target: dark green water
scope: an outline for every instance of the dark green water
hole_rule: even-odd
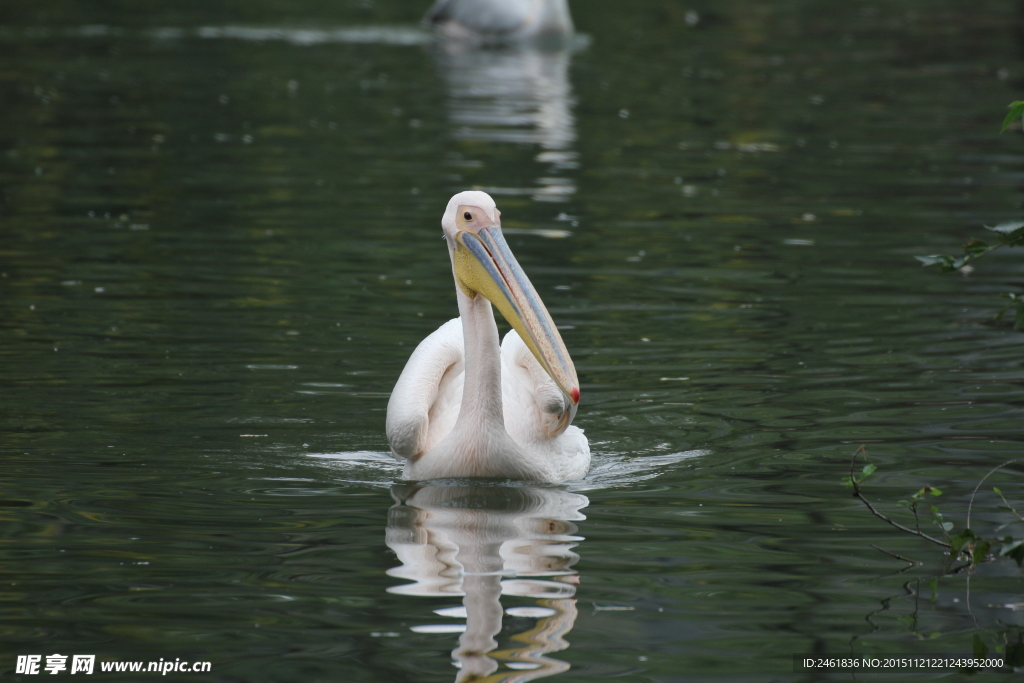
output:
[[[591,2],[572,5],[582,39],[567,53],[441,51],[416,25],[428,2],[107,3],[45,1],[5,3],[0,38],[0,491],[1,673],[14,681],[16,655],[95,654],[99,660],[210,660],[210,674],[170,674],[166,680],[267,681],[454,681],[463,593],[471,627],[457,661],[490,682],[554,675],[557,681],[849,681],[850,674],[793,674],[792,653],[967,653],[1021,642],[1024,583],[1015,562],[1001,559],[949,577],[942,549],[885,526],[839,483],[862,444],[879,470],[866,489],[882,510],[912,524],[898,503],[926,483],[941,487],[940,510],[961,529],[973,486],[994,466],[1023,454],[1024,335],[992,320],[1004,291],[1019,291],[1024,269],[1019,252],[990,254],[967,279],[920,268],[913,255],[953,251],[992,224],[1024,214],[1024,137],[997,133],[1006,105],[1024,91],[1024,25],[1012,1],[773,2]],[[496,196],[510,244],[551,310],[575,359],[584,394],[576,423],[588,432],[596,463],[589,479],[566,487],[401,486],[383,434],[387,396],[415,343],[458,312],[438,220],[451,194],[475,186]],[[1021,464],[992,476],[974,500],[973,527],[988,534],[1012,520],[990,485],[1021,505]],[[97,674],[98,679],[150,680],[155,674]],[[959,678],[949,671],[903,675],[903,679]],[[910,569],[872,544],[920,562]],[[1010,680],[1006,672],[975,675],[972,680]]]

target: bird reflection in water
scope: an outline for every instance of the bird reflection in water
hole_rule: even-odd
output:
[[[435,611],[439,616],[465,618],[465,624],[419,625],[411,628],[420,633],[462,631],[458,646],[451,654],[459,670],[455,682],[509,683],[544,678],[570,669],[568,664],[547,655],[569,647],[564,637],[572,629],[577,614],[574,597],[580,574],[572,568],[579,557],[573,549],[581,540],[575,522],[586,518],[580,511],[590,503],[586,496],[559,488],[522,485],[485,485],[408,484],[392,486],[391,493],[396,502],[389,511],[386,541],[402,564],[388,571],[388,575],[412,582],[387,589],[393,593],[429,597],[462,597],[462,607],[448,605]],[[497,636],[502,632],[503,614],[531,620],[531,628],[511,636],[514,645],[498,650]],[[502,608],[501,595],[532,599],[532,604]]]
[[[538,145],[540,149],[536,158],[548,168],[533,188],[486,188],[492,194],[527,194],[537,201],[565,201],[576,192],[576,183],[564,172],[578,167],[578,154],[572,149],[576,139],[573,93],[569,75],[572,52],[586,45],[586,38],[574,34],[566,0],[439,0],[424,20],[437,28],[440,37],[437,48],[438,61],[447,84],[449,115],[457,139],[476,141]]]

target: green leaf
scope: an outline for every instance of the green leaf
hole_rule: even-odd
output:
[[[1024,113],[1024,101],[1014,101],[1009,106],[1010,110],[1003,122],[1000,132],[1004,132],[1014,120],[1021,117],[1022,113]]]
[[[964,245],[963,250],[966,257],[976,258],[991,250],[988,244],[982,241],[973,238],[971,241]]]
[[[916,256],[915,258],[922,262],[923,266],[939,265],[944,270],[951,270],[955,269],[953,265],[954,261],[954,257],[946,254],[938,254],[940,255]]]
[[[1017,246],[1024,245],[1024,221],[1007,221],[994,226],[984,226],[989,230],[997,233],[999,237],[1001,245],[1006,246]]]
[[[1017,562],[1018,566],[1022,566],[1024,562],[1024,539],[1013,539],[1002,546],[999,554],[1005,557],[1009,557]]]
[[[979,564],[985,560],[992,545],[987,541],[982,540],[975,545],[972,552],[972,559],[975,564]]]
[[[955,557],[959,555],[961,551],[968,543],[976,538],[974,533],[970,528],[966,528],[949,539],[951,547],[951,556]],[[943,528],[948,531],[953,527],[952,523],[947,523],[943,524]],[[949,525],[948,529],[945,524]]]
[[[993,491],[998,495],[1002,495],[1001,489],[997,487],[993,487]]]
[[[1019,231],[1024,230],[1024,221],[1008,221],[992,226],[983,226],[987,229],[1004,235],[1011,235]]]
[[[940,490],[929,485],[926,485],[919,490],[911,497],[910,503],[915,504],[921,500],[924,496],[928,495],[937,496],[942,495]]]
[[[958,535],[968,540],[975,540],[978,538],[971,528],[966,528],[961,531]]]
[[[876,465],[868,463],[862,468],[863,478],[865,478],[869,476],[875,472],[877,468]]]

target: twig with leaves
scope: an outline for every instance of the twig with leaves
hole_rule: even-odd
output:
[[[943,272],[951,272],[959,270],[976,259],[996,249],[1006,246],[1024,246],[1024,221],[1011,221],[992,226],[983,226],[987,229],[996,233],[998,242],[993,245],[980,240],[973,239],[963,246],[963,255],[958,257],[942,254],[916,257],[924,266],[938,265]]]
[[[953,522],[947,521],[935,505],[928,503],[928,509],[932,519],[942,531],[943,539],[937,538],[921,531],[919,509],[931,498],[941,496],[942,492],[933,486],[925,485],[908,499],[900,502],[901,506],[909,508],[915,516],[915,529],[903,525],[878,510],[863,494],[862,483],[876,471],[876,466],[870,463],[866,464],[859,473],[855,472],[855,466],[858,455],[867,458],[866,449],[862,445],[851,457],[849,476],[844,478],[844,484],[852,489],[854,497],[862,501],[872,514],[901,531],[914,535],[946,548],[952,561],[961,558],[966,562],[950,573],[956,573],[965,568],[986,560],[994,547],[999,546],[998,556],[1011,558],[1020,566],[1024,566],[1024,538],[1019,539],[1008,535],[1001,538],[987,538],[977,535],[970,526],[970,518],[975,496],[983,483],[995,472],[1017,461],[1017,459],[1010,460],[992,469],[978,482],[972,494],[967,513],[967,524],[960,532],[950,535],[954,528]],[[1008,503],[1000,490],[994,487],[993,489],[1019,521],[1024,522],[1024,518]],[[913,561],[873,546],[885,553],[907,562]]]
[[[1024,221],[1007,221],[994,226],[983,226],[996,234],[996,243],[991,243],[973,238],[962,247],[963,253],[960,257],[948,254],[936,254],[916,257],[925,266],[937,265],[944,272],[970,272],[970,268],[964,269],[972,262],[991,251],[1004,247],[1024,246]],[[1009,301],[995,316],[996,321],[1001,320],[1008,310],[1014,309],[1014,330],[1024,329],[1024,294],[1009,292],[999,295]],[[1005,132],[1014,121],[1024,115],[1024,101],[1016,101],[1010,104],[1010,111],[1003,122],[1001,132]]]
[[[900,530],[922,538],[947,548],[951,548],[950,543],[933,537],[921,532],[918,523],[918,530],[910,529],[878,511],[862,493],[860,484],[876,471],[876,466],[870,463],[866,464],[860,473],[855,475],[854,470],[857,455],[867,456],[865,447],[861,446],[853,455],[851,460],[849,477],[844,480],[844,484],[853,489],[853,496],[861,500],[875,516]],[[941,495],[941,490],[925,487],[930,489],[925,495]],[[915,497],[925,491],[924,487]]]
[[[974,238],[963,246],[963,255],[958,257],[947,254],[941,254],[915,257],[925,266],[938,265],[943,272],[951,272],[960,270],[981,256],[1001,247],[1024,246],[1024,221],[1011,221],[992,226],[983,226],[987,229],[996,233],[998,242],[991,244]],[[995,316],[996,321],[1001,320],[1008,310],[1014,309],[1014,330],[1024,329],[1024,295],[1012,292],[1000,293],[1000,296],[1010,301]]]

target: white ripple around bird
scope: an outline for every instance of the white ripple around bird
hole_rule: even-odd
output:
[[[615,452],[595,453],[590,473],[583,480],[567,484],[566,488],[573,492],[593,491],[627,486],[659,477],[679,463],[708,455],[713,451],[706,449],[695,449],[681,452],[659,455],[633,455]],[[330,469],[339,475],[338,482],[388,488],[401,478],[403,466],[389,451],[355,451],[335,453],[308,453],[307,457],[315,459],[316,464]]]

